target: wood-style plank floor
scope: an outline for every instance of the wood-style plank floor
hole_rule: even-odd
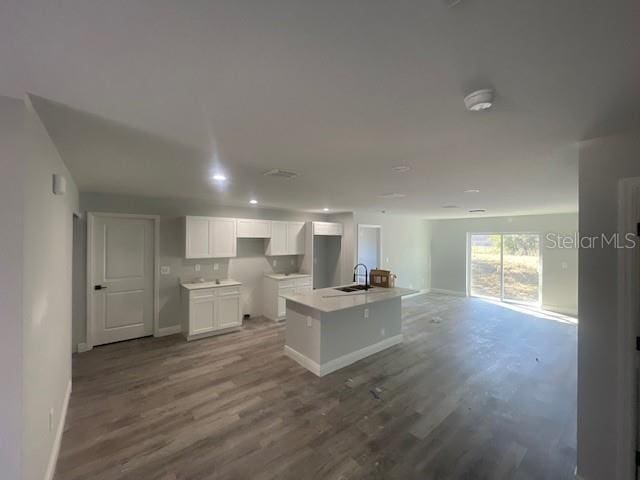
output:
[[[575,463],[576,411],[576,326],[541,318],[480,300],[428,294],[403,301],[405,342],[320,379],[283,355],[284,325],[251,319],[240,332],[187,343],[179,336],[140,339],[97,348],[73,358],[73,389],[55,480],[88,479],[174,480],[181,479],[471,479],[572,479]]]

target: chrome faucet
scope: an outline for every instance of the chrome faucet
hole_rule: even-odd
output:
[[[359,263],[355,265],[354,269],[353,278],[353,282],[356,283],[357,281],[357,277],[362,275],[358,275],[357,271],[359,266],[360,266],[364,267],[365,271],[365,290],[368,290],[370,287],[368,281],[369,276],[368,275],[368,270],[365,264],[361,263]]]

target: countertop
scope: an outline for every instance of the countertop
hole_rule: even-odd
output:
[[[241,286],[243,283],[230,279],[220,280],[220,283],[218,284],[214,281],[199,282],[187,283],[182,283],[181,286],[187,290],[191,290],[211,288],[225,287],[234,286]]]
[[[265,277],[277,280],[293,279],[300,278],[308,277],[312,276],[310,274],[300,273],[283,274],[281,273],[267,273],[266,272]]]
[[[301,304],[319,311],[327,313],[354,307],[387,300],[417,293],[419,291],[397,287],[391,288],[373,287],[367,291],[349,292],[341,292],[335,289],[341,286],[328,288],[320,289],[298,294],[288,294],[280,295],[283,299]]]

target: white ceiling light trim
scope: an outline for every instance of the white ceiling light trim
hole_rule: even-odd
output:
[[[392,167],[392,169],[394,172],[401,173],[405,173],[410,171],[411,169],[411,167],[407,165],[399,165]]]
[[[473,92],[467,95],[464,99],[464,103],[467,110],[472,111],[480,111],[488,109],[493,105],[494,94],[493,90],[489,89],[482,89]]]
[[[404,198],[408,195],[402,193],[392,192],[388,192],[390,193],[386,193],[380,194],[379,193],[378,198],[389,199],[395,199]]]

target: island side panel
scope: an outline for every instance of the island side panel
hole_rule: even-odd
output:
[[[320,321],[320,313],[316,310],[306,306],[287,300],[285,353],[306,368],[319,375],[319,367],[321,359],[320,352],[320,332],[321,328]]]
[[[385,349],[402,341],[402,318],[401,297],[391,299],[328,313],[322,313],[321,322],[320,362],[323,375]],[[365,309],[369,310],[368,318],[364,318]]]

